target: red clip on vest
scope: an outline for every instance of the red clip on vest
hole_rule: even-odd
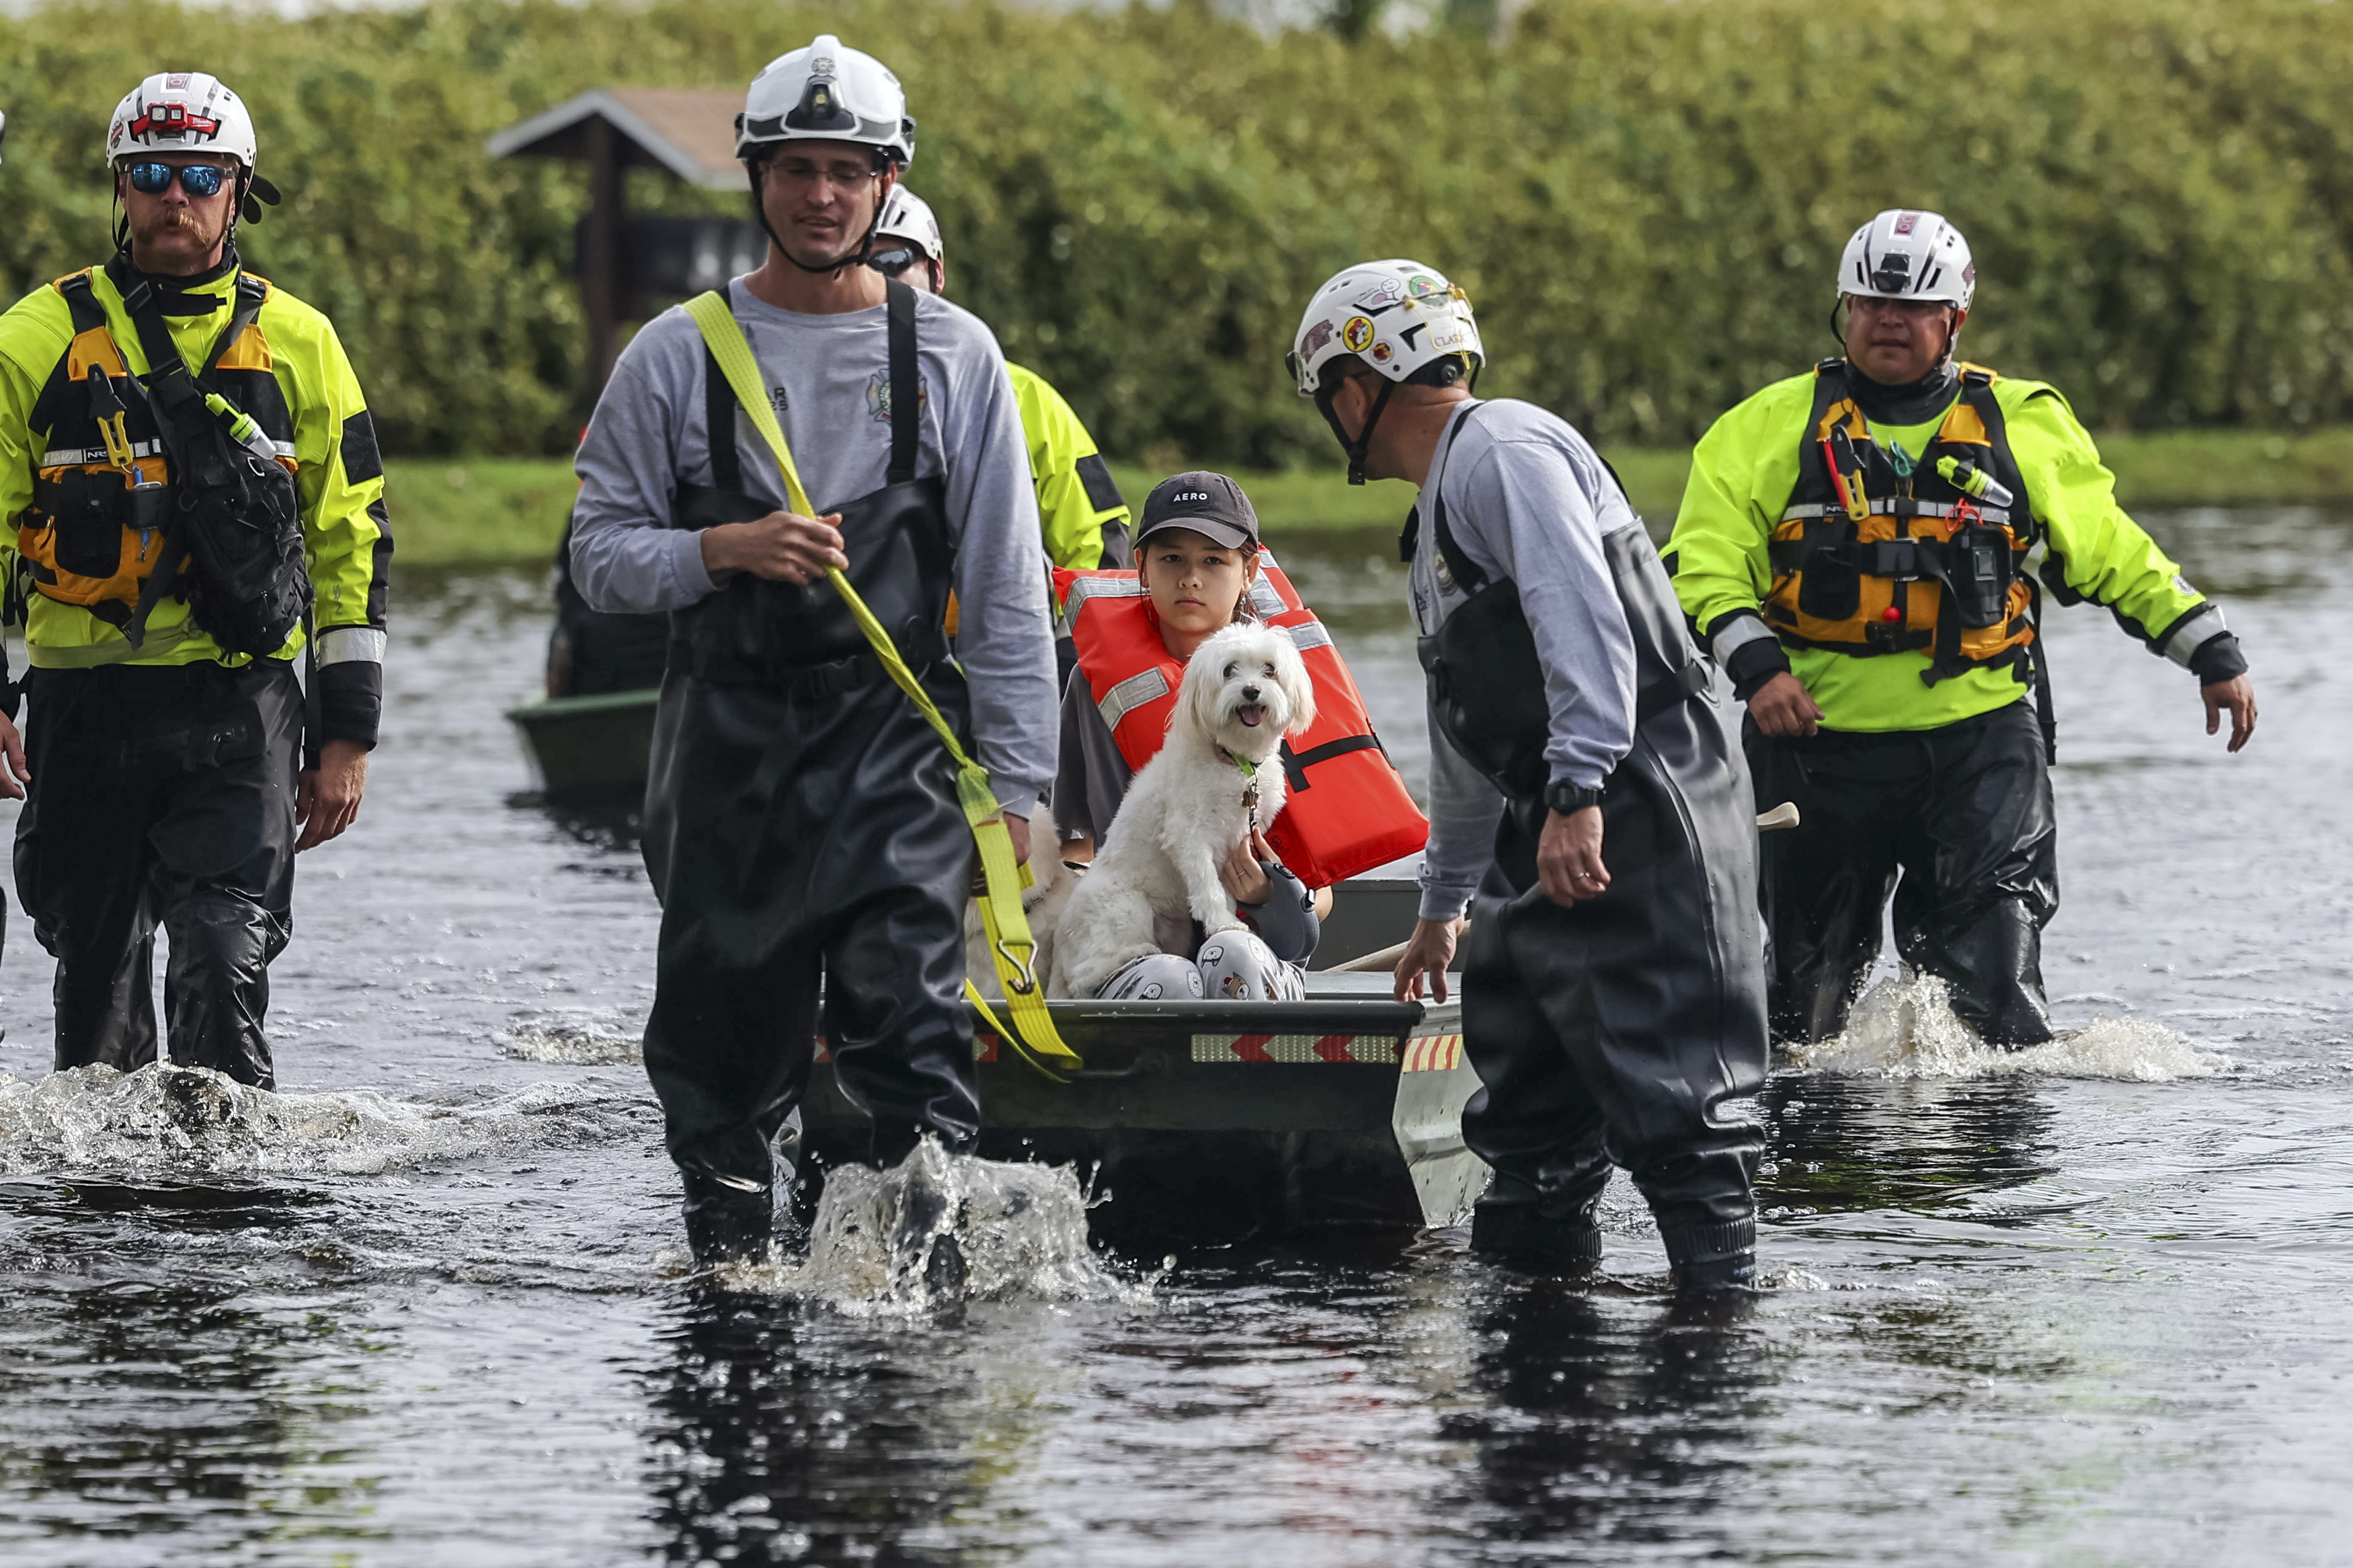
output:
[[[1267,836],[1283,864],[1311,888],[1325,887],[1423,849],[1429,826],[1375,736],[1359,690],[1329,635],[1269,555],[1262,552],[1252,603],[1262,621],[1289,632],[1299,650],[1315,692],[1317,717],[1306,733],[1285,740],[1282,753],[1289,796]],[[1125,762],[1137,772],[1155,755],[1166,739],[1184,667],[1167,653],[1137,573],[1131,571],[1057,572],[1054,578],[1081,670]]]

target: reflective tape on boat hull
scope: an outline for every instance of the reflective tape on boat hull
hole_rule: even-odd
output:
[[[1400,1062],[1401,1070],[1407,1072],[1451,1070],[1461,1061],[1462,1036],[1457,1034],[1417,1037],[1407,1043]]]
[[[1198,1063],[1255,1062],[1285,1064],[1348,1063],[1388,1066],[1398,1061],[1398,1040],[1390,1035],[1278,1035],[1194,1034],[1191,1043],[1191,1059]]]

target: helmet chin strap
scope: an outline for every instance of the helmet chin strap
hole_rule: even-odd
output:
[[[1373,433],[1398,384],[1382,377],[1380,390],[1357,437],[1351,441],[1338,420],[1335,405],[1336,390],[1319,394],[1316,404],[1348,458],[1347,483],[1360,487],[1366,483],[1365,463]]]
[[[799,261],[782,242],[769,224],[762,197],[762,163],[746,163],[755,218],[776,253],[799,270],[812,275],[839,277],[845,269],[863,264],[871,254],[875,235],[890,194],[887,188],[879,195],[874,213],[855,253],[833,263],[813,266]]]

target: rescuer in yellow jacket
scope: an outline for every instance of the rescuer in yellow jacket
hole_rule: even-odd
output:
[[[165,995],[170,1058],[268,1088],[275,1076],[264,1032],[269,964],[290,938],[293,854],[342,834],[358,812],[381,708],[388,534],[377,446],[364,399],[332,327],[320,313],[240,268],[235,225],[278,194],[256,171],[253,125],[244,103],[209,74],[152,75],[120,103],[106,147],[121,208],[114,258],[34,290],[0,318],[0,551],[28,648],[30,718],[20,742],[11,689],[0,722],[1,794],[25,798],[14,851],[17,888],[38,937],[56,959],[56,1066],[139,1067],[158,1054],[150,983],[155,926],[171,941]],[[295,658],[311,660],[309,737]]]
[[[1908,965],[1946,980],[1954,1010],[1991,1043],[2024,1047],[2052,1036],[2040,967],[2040,934],[2057,907],[2051,704],[2037,645],[2040,595],[2099,604],[2151,649],[2190,669],[2200,682],[2210,735],[2227,711],[2233,753],[2252,736],[2257,713],[2244,660],[2221,614],[2119,506],[2092,439],[2056,389],[1957,363],[1954,351],[1974,294],[1975,272],[1965,240],[1937,214],[1894,209],[1857,230],[1840,262],[1847,354],[1767,387],[1725,414],[1699,443],[1667,557],[1681,603],[1749,709],[1744,733],[1760,806],[1796,801],[1802,825],[1765,838],[1764,884],[1773,949],[1770,1011],[1777,1038],[1813,1041],[1837,1035],[1876,954],[1890,892],[1899,951]],[[2035,546],[2044,551],[2039,586],[2025,566]]]

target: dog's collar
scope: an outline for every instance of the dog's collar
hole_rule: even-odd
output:
[[[1260,799],[1260,787],[1256,775],[1260,765],[1220,746],[1219,752],[1237,768],[1246,781],[1242,798],[1251,832],[1257,830],[1257,809]]]

